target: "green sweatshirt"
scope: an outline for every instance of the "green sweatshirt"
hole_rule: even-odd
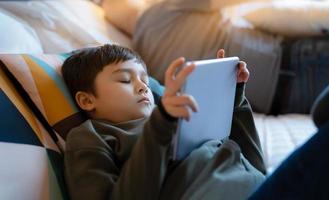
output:
[[[143,200],[164,199],[246,199],[251,193],[264,179],[265,168],[258,136],[255,127],[250,107],[244,96],[244,84],[238,84],[236,94],[231,134],[230,139],[219,141],[214,140],[206,143],[192,152],[185,160],[178,162],[171,162],[171,146],[173,137],[176,131],[177,121],[166,113],[161,105],[155,109],[149,118],[135,120],[118,124],[114,124],[104,121],[89,119],[79,126],[71,130],[67,138],[65,156],[65,176],[71,199],[75,200],[128,199],[139,199]]]

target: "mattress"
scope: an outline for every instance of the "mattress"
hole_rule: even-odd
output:
[[[289,114],[274,116],[266,115],[258,113],[254,113],[255,124],[258,131],[268,171],[270,173],[291,153],[297,148],[304,143],[314,134],[317,130],[310,116],[311,115],[295,114]]]

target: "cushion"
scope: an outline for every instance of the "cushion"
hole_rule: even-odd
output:
[[[0,199],[33,199],[37,200],[60,199],[68,199],[68,197],[64,181],[62,155],[59,149],[50,136],[37,119],[6,77],[0,68],[0,155],[3,159],[0,165]]]
[[[117,42],[123,46],[131,47],[131,43],[130,39],[113,25],[106,20],[104,16],[104,12],[100,6],[92,2],[83,0],[75,0],[73,1],[0,1],[0,12],[10,14],[16,22],[19,22],[33,28],[41,43],[43,51],[39,52],[35,51],[24,51],[16,48],[10,51],[7,50],[2,52],[11,53],[49,53],[68,52],[77,49],[107,43]],[[21,40],[26,37],[23,31],[22,31],[15,26],[13,27],[9,24],[3,24],[1,19],[1,28],[8,29],[12,35],[19,35],[22,39],[17,38],[17,41],[10,39],[11,44],[22,46],[22,44],[28,44],[34,40],[29,39]],[[15,30],[16,32],[10,31]],[[19,41],[23,43],[18,43]]]
[[[35,33],[33,29],[29,26],[19,21],[12,17],[7,13],[0,9],[0,19],[1,23],[0,40],[0,53],[23,53],[27,52],[36,53],[42,53],[42,47],[38,37]]]
[[[62,64],[69,54],[40,54],[36,55],[28,54],[0,54],[0,60],[17,80],[24,89],[50,125],[65,139],[67,134],[70,129],[82,123],[85,119],[84,117],[75,104],[62,78],[60,71]],[[163,87],[154,79],[150,78],[150,83],[151,89],[155,95],[161,96],[163,92]]]
[[[199,1],[201,0],[167,0],[171,5],[172,3],[172,8],[187,11],[187,10],[191,11],[192,10],[196,11],[205,12],[219,11],[224,8],[248,2],[268,2],[272,0],[205,0]]]
[[[143,12],[146,9],[151,5],[157,2],[162,1],[160,0],[103,0],[102,5],[103,10],[104,8],[106,18],[113,24],[118,28],[123,31],[127,34],[131,36],[133,34],[136,24],[137,21],[139,17]]]
[[[105,15],[108,20],[118,28],[123,31],[129,35],[132,35],[133,32],[136,24],[136,22],[141,12],[143,11],[144,3],[143,1],[139,1],[135,0],[131,1],[127,0],[105,0],[102,2],[102,6],[105,12]]]
[[[329,24],[329,2],[303,1],[298,1],[276,1],[262,4],[259,8],[248,13],[243,17],[252,23],[255,27],[272,33],[279,34],[286,36],[306,36],[319,35],[324,34],[324,30],[328,30]]]

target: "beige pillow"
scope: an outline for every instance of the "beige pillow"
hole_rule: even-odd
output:
[[[319,35],[323,34],[323,30],[329,28],[329,2],[300,1],[278,1],[265,4],[252,12],[247,13],[244,17],[246,19],[254,25],[255,27],[272,33],[279,34],[286,36],[306,36]]]
[[[118,28],[123,31],[127,34],[131,36],[135,28],[136,23],[138,18],[147,7],[154,3],[154,0],[153,1],[147,0],[104,0],[102,3],[103,10],[104,8],[106,18],[114,25]]]

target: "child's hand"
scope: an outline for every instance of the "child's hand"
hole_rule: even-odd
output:
[[[165,91],[163,96],[161,100],[163,106],[167,113],[173,117],[183,118],[189,121],[191,115],[190,110],[197,112],[198,108],[195,99],[191,95],[183,94],[179,93],[186,80],[187,76],[195,69],[195,64],[191,64],[183,68],[176,74],[177,69],[183,65],[186,60],[182,57],[173,61],[168,68],[165,73]]]
[[[237,78],[237,82],[239,83],[243,82],[247,82],[249,78],[249,73],[250,75],[248,68],[247,70],[247,65],[244,61],[240,61],[238,67]],[[221,50],[218,50],[217,54],[217,58],[224,58],[225,56],[225,51],[223,49],[219,49]]]

